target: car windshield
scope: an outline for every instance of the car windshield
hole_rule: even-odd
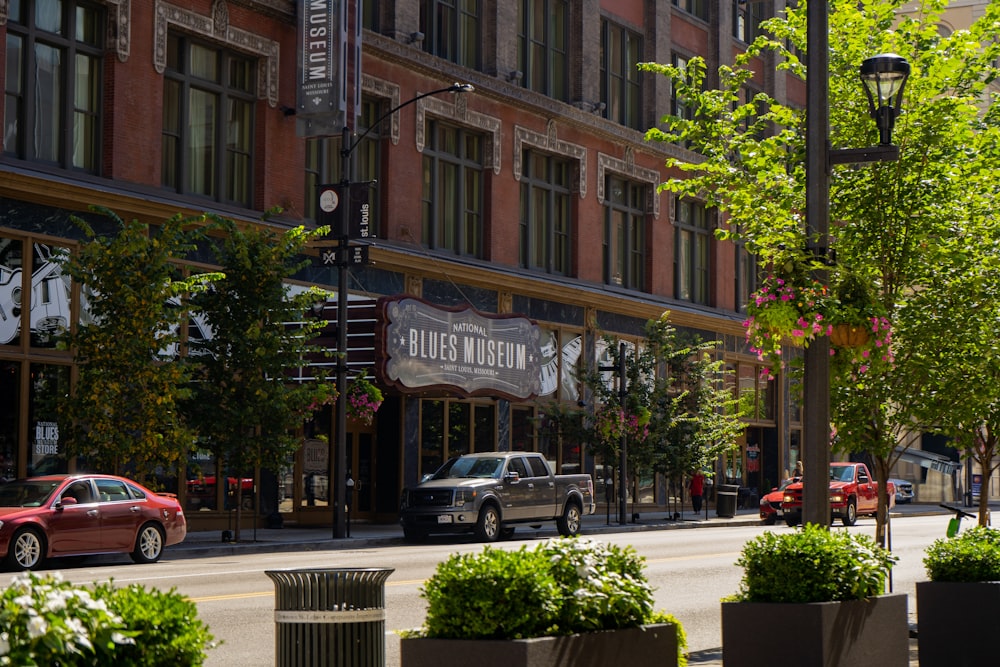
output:
[[[834,481],[849,482],[853,481],[854,473],[854,468],[851,466],[831,466],[830,471],[830,479]]]
[[[60,483],[60,480],[46,481],[40,481],[22,480],[0,485],[0,507],[38,507],[45,503]]]
[[[502,472],[504,459],[500,457],[490,457],[486,458],[458,458],[446,464],[433,475],[432,479],[467,478],[499,478]]]

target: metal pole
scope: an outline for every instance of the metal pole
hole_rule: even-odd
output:
[[[627,490],[627,431],[623,422],[620,450],[619,471],[619,522],[622,526],[627,523],[626,516]],[[625,357],[626,347],[625,343],[621,341],[619,351],[619,362],[618,366],[619,382],[619,394],[620,408],[624,419],[626,415],[627,388],[626,361]]]
[[[335,469],[331,471],[331,478],[336,488],[334,508],[334,538],[346,537],[346,503],[345,472],[347,468],[347,389],[348,293],[349,274],[348,257],[350,202],[350,186],[352,182],[351,155],[351,130],[345,125],[342,130],[341,151],[341,180],[338,227],[337,343],[336,386],[338,392],[336,422],[336,446]]]
[[[807,72],[806,183],[807,191],[806,214],[808,236],[807,247],[814,257],[825,261],[828,256],[828,220],[829,216],[828,129],[829,125],[828,90],[829,67],[828,58],[828,2],[809,2],[807,8]],[[829,475],[830,445],[829,338],[818,335],[805,350],[803,455],[804,461],[803,502],[803,522],[829,527],[830,519],[828,479]],[[815,277],[824,285],[827,280],[827,271],[822,269],[815,272]]]

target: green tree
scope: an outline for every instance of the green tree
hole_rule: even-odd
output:
[[[190,221],[177,216],[152,229],[135,219],[127,223],[109,209],[93,207],[116,223],[118,233],[99,237],[85,220],[73,218],[88,238],[76,251],[61,258],[64,272],[82,285],[88,318],[64,335],[63,343],[71,349],[79,370],[72,395],[57,402],[66,434],[67,454],[85,456],[89,468],[119,472],[126,466],[143,480],[159,465],[171,465],[183,460],[192,448],[195,439],[178,405],[187,396],[188,368],[176,356],[180,326],[189,316],[180,298],[201,288],[215,276],[203,273],[183,280],[175,261],[193,249],[197,231],[191,231]]]
[[[210,324],[212,335],[191,344],[191,357],[197,361],[187,410],[204,446],[216,455],[217,479],[222,479],[225,464],[239,479],[263,466],[278,470],[302,443],[296,431],[318,406],[335,399],[336,389],[320,375],[313,381],[295,382],[288,375],[305,365],[307,356],[319,352],[310,342],[325,322],[304,316],[314,302],[326,299],[326,294],[316,288],[295,292],[284,281],[308,263],[301,253],[310,240],[326,232],[326,228],[309,231],[300,226],[280,233],[268,227],[241,227],[231,220],[212,217],[210,227],[222,234],[211,246],[224,277],[191,298],[193,308],[197,308]],[[237,516],[235,538],[239,541],[242,483],[236,483],[235,502]]]
[[[627,443],[627,465],[634,480],[646,473],[659,472],[674,480],[693,470],[708,467],[724,452],[731,449],[744,427],[731,389],[726,387],[724,364],[714,353],[717,343],[681,339],[669,321],[669,311],[659,318],[646,323],[646,336],[637,348],[626,345],[624,358],[626,385],[624,403],[616,380],[608,381],[613,373],[594,366],[580,370],[579,379],[593,401],[591,411],[554,404],[545,410],[545,424],[551,431],[587,444],[590,452],[610,467],[618,467],[623,433]],[[605,336],[603,340],[612,366],[619,369],[622,351],[614,337]]]
[[[833,148],[871,146],[878,139],[857,74],[862,60],[877,53],[894,52],[908,59],[913,70],[906,88],[905,114],[897,120],[892,139],[900,146],[900,161],[855,167],[839,166],[831,172],[830,199],[836,261],[869,284],[890,321],[917,292],[939,286],[931,278],[949,254],[938,250],[996,190],[994,184],[979,192],[968,183],[985,184],[984,174],[995,174],[993,158],[977,150],[976,133],[982,129],[986,85],[995,78],[1000,7],[993,1],[968,31],[939,31],[944,0],[926,0],[914,18],[896,16],[902,0],[830,1],[830,140]],[[728,214],[719,237],[742,240],[768,270],[777,273],[799,265],[813,271],[819,264],[805,252],[805,191],[804,110],[781,104],[763,93],[741,103],[740,92],[751,80],[753,63],[778,61],[778,69],[806,77],[805,66],[796,54],[807,50],[805,2],[766,24],[770,36],[759,37],[732,66],[722,66],[709,80],[703,61],[694,58],[685,69],[650,63],[641,67],[667,76],[691,112],[688,119],[668,116],[646,135],[652,141],[685,142],[700,158],[670,158],[666,165],[683,173],[661,186],[682,196],[699,197]],[[832,416],[840,448],[868,453],[874,462],[876,478],[884,481],[900,454],[896,447],[905,433],[944,422],[946,414],[917,408],[916,392],[925,390],[936,378],[918,378],[912,359],[913,340],[895,334],[890,353],[863,360],[835,359],[831,369]],[[877,539],[884,545],[888,499],[884,483],[880,489]],[[907,335],[923,335],[921,326],[907,326]]]

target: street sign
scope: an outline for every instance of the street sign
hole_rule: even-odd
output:
[[[335,247],[320,248],[320,263],[324,266],[354,266],[367,265],[369,262],[369,246],[365,245],[351,246],[342,245]]]
[[[338,185],[320,185],[318,191],[317,224],[320,226],[329,226],[333,234],[337,233],[338,223],[338,216],[336,212],[340,204],[341,197]]]

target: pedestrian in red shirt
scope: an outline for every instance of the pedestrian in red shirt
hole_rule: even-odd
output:
[[[689,483],[689,491],[692,503],[693,510],[696,515],[701,512],[704,488],[704,476],[701,471],[696,470],[691,475]]]

